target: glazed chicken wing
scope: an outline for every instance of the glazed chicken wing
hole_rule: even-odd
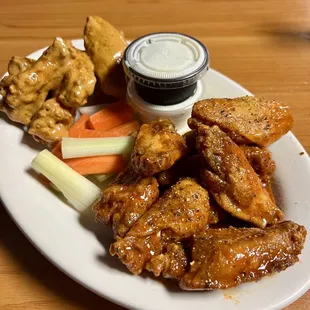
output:
[[[274,203],[266,190],[263,186],[261,181],[247,160],[242,150],[222,131],[216,126],[211,127],[200,124],[197,128],[197,148],[201,153],[205,161],[205,168],[202,169],[201,176],[205,184],[210,190],[216,201],[222,208],[234,216],[243,220],[250,222],[259,227],[263,228],[268,224],[278,223],[283,217],[283,213]]]
[[[120,174],[116,180],[108,187],[103,192],[103,197],[101,202],[95,209],[97,220],[102,221],[107,224],[112,224],[115,236],[123,237],[135,223],[151,206],[157,199],[159,195],[158,184],[154,177],[141,177],[129,166],[124,172]]]
[[[146,270],[152,272],[157,277],[161,275],[166,278],[170,278],[179,279],[184,275],[188,268],[188,258],[185,252],[184,245],[180,242],[169,242],[164,245],[162,249],[161,254],[154,256],[146,263]]]
[[[156,175],[157,180],[160,186],[166,188],[176,183],[180,178],[185,177],[190,177],[194,178],[199,177],[199,174],[201,166],[200,156],[198,155],[190,155],[192,156],[187,156],[178,161],[169,169],[161,172]]]
[[[272,189],[272,185],[274,174],[276,167],[275,162],[273,161],[271,152],[266,148],[261,148],[254,146],[241,145],[240,147],[243,151],[247,159],[253,168],[256,173],[257,173],[261,180],[263,185],[268,192],[272,200],[275,201]]]
[[[245,282],[256,281],[266,275],[284,270],[298,261],[298,256],[302,250],[306,235],[306,231],[304,227],[289,221],[287,221],[267,228],[263,230],[258,228],[243,228],[237,229],[232,227],[224,229],[209,229],[204,233],[194,237],[192,252],[192,261],[190,265],[190,271],[184,275],[180,282],[180,287],[185,290],[208,290],[229,288]]]
[[[131,159],[133,166],[138,173],[146,176],[150,176],[168,169],[186,153],[187,149],[184,138],[176,132],[175,128],[171,121],[167,119],[158,119],[146,124],[142,125],[137,136],[134,149],[132,153]]]
[[[196,103],[193,108],[192,113],[192,117],[203,123],[211,126],[216,125],[225,132],[238,144],[245,144],[254,143],[260,146],[266,146],[277,140],[291,129],[293,124],[293,119],[290,111],[287,106],[277,102],[256,97],[246,96],[232,99],[223,99],[219,98],[203,100]]]
[[[171,249],[170,252],[176,254],[169,254],[165,257],[161,255],[167,243],[179,242],[197,232],[204,230],[213,219],[210,212],[208,192],[203,188],[193,179],[187,178],[180,181],[165,192],[161,198],[143,215],[129,231],[124,238],[117,238],[117,241],[111,245],[110,252],[113,255],[118,255],[120,259],[132,273],[139,274],[147,266],[148,270],[153,270],[155,275],[159,275],[159,270],[165,271],[166,259],[170,260],[172,256],[182,257],[179,251]],[[176,259],[173,261],[179,261],[183,262],[185,261]],[[168,274],[174,274],[171,269]],[[165,273],[167,277],[169,276],[166,271]]]

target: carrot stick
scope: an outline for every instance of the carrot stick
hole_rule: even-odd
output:
[[[61,159],[62,159],[61,143],[61,142],[60,140],[52,150],[52,154]]]
[[[139,123],[136,121],[131,121],[133,122],[128,122],[126,123],[106,131],[102,130],[80,129],[75,129],[70,135],[70,137],[78,138],[82,138],[109,137],[114,137],[127,136],[138,130],[140,127]]]
[[[80,118],[76,121],[70,129],[69,132],[69,137],[74,137],[75,133],[76,130],[85,129],[87,128],[87,122],[89,118],[89,115],[87,114],[82,114]],[[52,152],[56,157],[61,158],[62,158],[61,151],[61,142],[60,140],[52,150]]]
[[[119,173],[124,169],[125,165],[124,160],[122,155],[108,155],[104,156],[87,157],[81,158],[68,159],[62,160],[73,169],[82,175],[96,174],[100,174]]]
[[[68,159],[63,159],[61,149],[61,142],[59,142],[52,151],[55,156],[62,160],[73,169],[79,173],[83,175],[94,174],[99,174],[118,173],[123,170],[125,166],[125,162],[122,155],[110,155],[89,157]]]
[[[119,103],[114,103],[94,114],[90,116],[88,121],[88,125],[90,129],[101,130],[108,130],[118,126],[126,122],[133,121],[134,113],[130,106],[122,102],[117,102]]]
[[[71,134],[73,134],[75,130],[80,129],[86,129],[87,127],[87,123],[90,117],[88,114],[82,114],[80,118],[76,121],[70,129],[69,131],[69,135],[71,138]]]
[[[112,137],[127,136],[133,133],[134,132],[139,130],[140,126],[140,124],[136,121],[130,121],[132,122],[128,122],[121,125],[105,131],[104,134],[105,137]]]

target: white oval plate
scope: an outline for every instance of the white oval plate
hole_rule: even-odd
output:
[[[147,274],[139,276],[130,275],[117,259],[109,255],[108,248],[112,240],[111,230],[103,225],[95,224],[92,212],[81,216],[37,180],[31,170],[29,165],[38,152],[38,146],[29,135],[25,135],[21,127],[13,125],[6,118],[1,116],[0,121],[0,139],[1,143],[0,162],[0,191],[2,199],[9,213],[23,232],[42,253],[61,270],[78,282],[99,295],[126,307],[145,310],[174,309],[184,310],[205,309],[236,309],[240,310],[257,309],[280,309],[290,304],[306,292],[310,285],[310,237],[306,239],[305,247],[298,263],[283,272],[267,277],[256,283],[243,284],[234,289],[208,292],[182,292],[176,285],[167,287]],[[276,178],[276,194],[287,218],[305,226],[310,232],[310,162],[306,152],[291,132],[270,147],[277,165]],[[206,90],[203,97],[233,97],[251,94],[239,85],[211,68],[203,80]],[[75,46],[83,50],[83,40],[74,40]],[[28,55],[32,58],[38,58],[44,49]],[[300,152],[305,152],[301,157]]]

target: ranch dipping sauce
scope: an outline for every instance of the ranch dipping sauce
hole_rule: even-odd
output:
[[[127,80],[127,92],[128,102],[139,115],[143,122],[148,122],[160,116],[172,119],[179,131],[186,123],[187,119],[190,115],[193,104],[200,99],[203,87],[200,80],[207,71],[209,67],[209,53],[205,46],[197,40],[189,36],[178,33],[154,33],[139,38],[132,42],[125,51],[123,59],[123,65]]]

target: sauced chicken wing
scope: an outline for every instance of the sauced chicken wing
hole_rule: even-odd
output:
[[[163,246],[162,253],[151,258],[146,264],[146,270],[154,273],[157,277],[161,275],[166,278],[170,278],[179,279],[184,275],[188,268],[188,259],[183,246],[181,242],[170,242]]]
[[[76,54],[74,55],[74,59],[70,61],[69,68],[64,74],[63,79],[59,87],[56,91],[55,95],[58,101],[62,103],[65,107],[78,107],[82,106],[86,104],[89,97],[93,94],[95,86],[96,80],[94,73],[94,66],[89,57],[85,52],[76,49]]]
[[[72,51],[71,46],[61,39],[57,37],[54,42],[32,66],[27,66],[26,70],[14,75],[9,86],[1,85],[3,90],[0,92],[5,95],[4,100],[3,111],[7,113],[11,120],[28,125],[30,122],[33,116],[42,106],[47,96],[49,91],[55,89],[57,85],[61,82],[63,75],[61,68],[65,67],[71,57]]]
[[[147,176],[153,175],[160,172],[168,169],[186,153],[187,149],[184,138],[176,132],[175,128],[171,121],[167,119],[161,119],[161,118],[146,124],[142,125],[137,136],[134,149],[132,153],[131,159],[133,166],[138,173]]]
[[[122,57],[127,44],[122,34],[117,31],[112,25],[100,17],[94,16],[89,16],[87,20],[84,31],[84,39],[86,51],[94,64],[96,74],[100,82],[103,92],[109,95],[120,98],[124,98],[126,94],[126,87],[124,74],[121,62]]]
[[[0,94],[4,97],[0,105],[0,110],[4,111],[11,120],[30,126],[30,131],[34,136],[42,141],[49,143],[54,143],[60,140],[60,138],[67,135],[67,129],[71,126],[74,113],[74,109],[66,109],[66,107],[77,107],[86,104],[88,97],[93,93],[96,80],[94,73],[94,68],[92,62],[85,52],[80,51],[73,47],[71,43],[67,42],[60,38],[56,38],[53,43],[42,55],[37,61],[21,57],[13,57],[9,63],[8,67],[9,75],[1,80],[0,87]],[[45,102],[48,96],[53,93],[54,98]],[[70,111],[71,116],[67,115]]]
[[[259,227],[263,228],[268,224],[278,223],[283,217],[283,213],[274,203],[271,199],[268,193],[264,188],[259,178],[247,160],[242,150],[222,131],[216,126],[199,125],[197,128],[197,148],[201,153],[205,160],[205,168],[202,169],[201,176],[205,184],[210,190],[218,204],[225,210],[234,216],[254,224]]]
[[[101,202],[95,209],[97,219],[106,223],[107,224],[112,224],[115,236],[123,237],[135,223],[151,206],[157,199],[159,195],[158,184],[154,177],[140,177],[130,166],[122,173],[121,173],[113,183],[103,191],[103,197]]]
[[[36,62],[34,61],[36,60],[24,57],[13,56],[10,61],[8,65],[8,72],[10,76],[15,75],[26,70],[32,65]]]
[[[9,107],[15,108],[17,114],[19,109],[26,109],[25,106],[28,105],[28,110],[31,109],[31,113],[26,115],[20,115],[20,120],[15,120],[27,124],[30,122],[31,117],[42,105],[49,91],[56,90],[56,97],[62,104],[68,107],[77,107],[85,104],[88,98],[93,92],[96,80],[94,74],[93,64],[85,53],[74,48],[71,43],[65,41],[60,38],[56,38],[53,43],[43,54],[37,61],[31,60],[26,58],[14,57],[11,60],[8,67],[10,80],[9,83],[5,79],[1,81],[1,93],[6,97],[5,101]],[[15,115],[12,111],[13,117]]]
[[[261,148],[253,146],[241,145],[240,147],[243,151],[247,159],[253,168],[256,173],[257,173],[261,180],[263,185],[268,192],[272,200],[275,201],[273,194],[272,187],[272,183],[276,167],[275,163],[272,158],[271,152],[266,148]]]
[[[4,77],[3,78],[0,83],[0,94],[5,98],[8,92],[8,88],[12,82],[13,78],[18,74],[25,71],[30,67],[32,66],[35,61],[35,60],[24,57],[20,57],[14,56],[10,59],[10,61],[8,65],[8,75]],[[1,108],[0,106],[0,110],[2,110]]]
[[[179,242],[195,233],[205,229],[209,223],[214,220],[210,212],[208,192],[203,188],[193,179],[187,178],[180,181],[165,192],[161,198],[143,215],[129,231],[124,238],[117,238],[117,241],[111,245],[110,252],[113,255],[117,254],[121,260],[133,274],[139,274],[145,267],[147,263],[149,263],[147,268],[154,271],[157,276],[160,270],[164,271],[166,269],[159,266],[154,265],[157,260],[162,267],[162,261],[163,257],[155,258],[158,255],[164,254],[163,249],[167,243]],[[173,272],[170,269],[171,277]]]
[[[255,281],[266,275],[284,270],[298,261],[298,256],[302,250],[306,235],[306,231],[304,227],[289,221],[287,221],[267,228],[263,230],[258,228],[243,228],[237,229],[232,227],[224,229],[209,229],[203,234],[194,236],[192,252],[192,261],[190,265],[190,271],[184,275],[180,282],[180,288],[187,290],[205,290],[222,289],[232,287],[244,282]]]
[[[43,141],[47,143],[52,144],[58,141],[67,136],[70,128],[74,122],[74,119],[70,111],[60,106],[54,97],[44,102],[41,108],[33,117],[29,127],[28,132],[33,135],[34,139],[40,142]]]
[[[190,155],[192,156],[187,156],[178,161],[169,169],[161,172],[156,175],[157,180],[160,186],[164,187],[168,187],[176,183],[180,178],[185,177],[190,177],[194,178],[199,177],[199,174],[201,166],[200,156],[198,155]]]
[[[275,101],[267,100],[256,97],[246,96],[232,99],[223,99],[219,98],[203,100],[196,103],[193,108],[192,113],[192,117],[203,123],[211,126],[216,124],[233,139],[238,144],[245,144],[254,143],[260,146],[267,146],[278,139],[292,128],[293,120],[289,107]]]

